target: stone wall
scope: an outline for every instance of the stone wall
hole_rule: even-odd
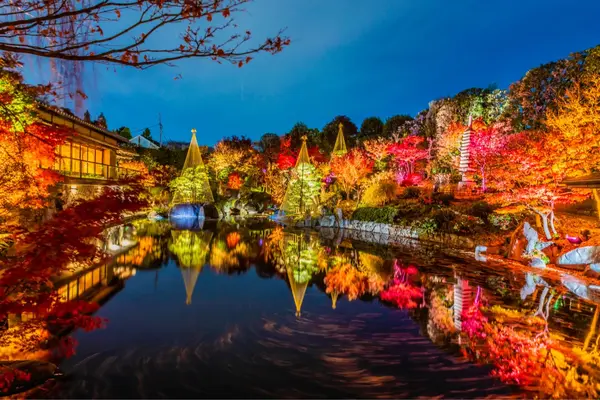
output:
[[[449,248],[459,249],[474,250],[475,244],[471,238],[452,234],[442,233],[438,233],[431,235],[427,235],[410,228],[396,225],[366,221],[348,220],[344,219],[338,222],[333,216],[320,218],[317,227],[326,234],[340,228],[344,230],[344,238],[386,245],[396,244],[405,246],[415,242],[415,240],[422,242],[432,242],[437,243]],[[307,222],[301,221],[300,226],[308,227]]]

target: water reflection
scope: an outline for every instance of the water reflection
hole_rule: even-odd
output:
[[[176,267],[183,278],[187,308],[208,313],[212,317],[203,319],[203,338],[184,336],[200,328],[174,324],[169,315],[161,313],[159,298],[151,305],[135,302],[136,311],[160,322],[169,319],[171,335],[190,343],[179,350],[178,368],[202,369],[205,362],[218,369],[220,356],[228,362],[226,369],[237,377],[247,396],[268,397],[405,397],[447,395],[465,397],[511,393],[512,389],[486,378],[489,374],[451,356],[455,351],[469,360],[494,366],[492,374],[500,380],[545,397],[597,397],[600,359],[598,325],[599,311],[596,287],[573,275],[554,275],[548,270],[535,274],[492,263],[484,264],[417,247],[392,249],[362,244],[344,237],[343,231],[329,237],[327,232],[296,232],[260,223],[243,226],[225,224],[205,229],[174,229],[167,221],[134,223],[140,244],[121,256],[101,276],[111,276],[112,283],[131,279],[132,293],[143,292],[144,275],[152,270],[164,275],[168,286],[169,271]],[[110,355],[114,367],[131,372],[130,357],[139,357],[139,374],[165,373],[177,351],[165,349],[168,336],[148,350],[133,348],[123,360],[118,354]],[[183,378],[186,390],[164,392],[166,397],[197,396],[219,393],[216,384],[192,379]],[[279,378],[304,389],[288,393],[268,376],[276,366],[279,375],[290,362],[305,366]],[[96,393],[101,397],[140,396],[140,392],[121,392],[114,383]],[[413,324],[432,342],[445,349],[443,353],[410,329]],[[285,282],[289,297],[281,297],[276,281]],[[122,325],[121,314],[114,311],[109,324]],[[439,366],[441,361],[458,366],[452,374]],[[422,377],[407,372],[406,365],[415,365]],[[149,387],[167,391],[165,386],[144,380]],[[85,357],[75,366],[93,365]],[[226,329],[217,335],[210,336],[219,325]],[[100,332],[95,338],[101,348],[104,338]],[[204,294],[191,301],[195,290],[202,290]],[[259,293],[249,301],[243,293]],[[441,380],[433,387],[425,382],[434,379]],[[240,397],[230,388],[227,396]],[[67,390],[60,395],[82,394]],[[87,344],[82,338],[83,356]],[[162,293],[161,302],[170,301]]]

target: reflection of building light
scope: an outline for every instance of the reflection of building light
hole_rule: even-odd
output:
[[[472,288],[469,286],[468,281],[458,278],[457,282],[454,286],[454,303],[453,307],[454,311],[454,320],[455,328],[459,331],[461,330],[462,320],[462,312],[469,309],[472,304]]]

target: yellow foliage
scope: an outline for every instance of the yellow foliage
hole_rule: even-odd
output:
[[[369,185],[365,191],[362,200],[365,205],[375,207],[385,205],[393,201],[399,196],[401,189],[399,185],[392,179],[384,179],[382,180],[376,180]]]
[[[552,149],[552,170],[557,174],[575,177],[588,174],[600,164],[600,147],[597,134],[600,130],[600,76],[592,75],[582,83],[577,82],[573,86],[559,102],[557,111],[548,111],[546,124],[554,132],[544,137],[545,149]]]

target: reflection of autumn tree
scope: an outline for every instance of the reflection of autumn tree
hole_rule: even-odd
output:
[[[255,248],[244,240],[239,232],[233,232],[223,233],[218,239],[213,242],[210,252],[210,266],[221,272],[227,272],[242,267],[246,268],[249,264],[249,260],[257,255]]]
[[[368,290],[371,294],[376,295],[383,291],[388,278],[389,272],[385,270],[383,258],[369,253],[358,251],[358,266],[360,270],[367,274],[368,278]]]
[[[352,265],[348,263],[334,265],[327,273],[325,277],[326,293],[330,294],[335,292],[346,295],[349,301],[354,300],[366,293],[369,286],[369,282],[368,275],[352,266]]]
[[[442,341],[443,343],[445,337],[449,337],[455,334],[456,330],[454,323],[452,308],[453,301],[449,299],[453,299],[453,286],[449,286],[450,287],[437,288],[431,291],[430,300],[428,310],[428,315],[427,330],[428,334],[434,343]]]
[[[418,272],[414,266],[403,267],[396,260],[394,267],[394,277],[392,281],[385,290],[380,293],[380,298],[384,301],[391,302],[397,307],[402,309],[409,308],[416,308],[418,305],[416,300],[423,297],[423,291],[420,287],[416,287],[411,279]]]
[[[524,314],[517,310],[511,310],[498,306],[483,308],[477,304],[462,313],[463,350],[466,355],[479,361],[491,363],[495,366],[493,373],[506,382],[529,387],[539,387],[540,397],[567,398],[597,398],[600,378],[597,367],[598,357],[594,358],[592,354],[574,349],[567,348],[552,336],[548,335],[546,329],[547,323],[544,319]]]
[[[169,245],[170,252],[176,256],[181,267],[189,268],[194,267],[202,267],[206,262],[206,260],[209,250],[210,241],[213,234],[209,231],[194,232],[190,231],[172,231],[172,241]]]

